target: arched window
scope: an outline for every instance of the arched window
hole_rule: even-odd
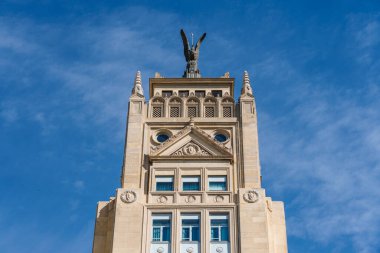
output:
[[[151,100],[151,117],[156,118],[164,117],[164,107],[165,101],[164,99],[160,97],[156,97]]]
[[[199,117],[199,103],[200,105],[198,98],[194,97],[190,97],[187,101],[186,106],[187,104],[187,117]]]
[[[176,117],[181,117],[181,108],[182,100],[178,97],[173,97],[175,98],[171,98],[169,102],[169,114],[171,118]]]
[[[222,113],[224,118],[233,117],[233,115],[234,101],[232,97],[227,97],[223,98],[221,103],[222,109]]]
[[[207,117],[217,117],[216,113],[217,111],[217,102],[215,98],[211,97],[206,97],[204,101],[204,116]]]

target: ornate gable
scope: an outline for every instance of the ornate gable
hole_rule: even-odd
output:
[[[171,156],[211,156],[212,154],[210,153],[202,147],[193,141],[191,141],[173,153],[172,152]]]
[[[160,145],[152,149],[151,148],[150,159],[192,159],[196,158],[209,159],[225,159],[232,160],[231,150],[223,144],[216,141],[209,135],[199,128],[192,125],[186,127],[176,134]]]

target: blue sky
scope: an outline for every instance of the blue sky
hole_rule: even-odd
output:
[[[181,27],[198,37],[204,32],[208,33],[201,48],[200,69],[203,76],[218,77],[229,71],[236,80],[236,92],[240,89],[243,70],[249,70],[257,103],[263,182],[268,194],[276,200],[285,200],[289,252],[359,252],[368,253],[380,251],[380,33],[380,1],[151,1],[42,1],[2,0],[0,4],[0,176],[0,245],[3,253],[19,252],[58,253],[91,251],[96,203],[113,195],[119,184],[128,100],[136,71],[141,69],[145,91],[150,77],[159,72],[166,77],[182,76],[185,65],[179,31]]]

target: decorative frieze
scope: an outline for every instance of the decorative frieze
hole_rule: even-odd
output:
[[[194,142],[190,142],[170,155],[175,156],[211,156],[211,154],[207,151],[195,143]]]

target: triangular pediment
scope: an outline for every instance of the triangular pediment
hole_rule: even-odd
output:
[[[197,127],[193,126],[187,126],[162,144],[151,151],[150,158],[158,158],[177,159],[181,158],[186,159],[198,158],[213,159],[232,159],[232,155],[229,148],[222,144],[216,141],[209,135],[202,130]]]

